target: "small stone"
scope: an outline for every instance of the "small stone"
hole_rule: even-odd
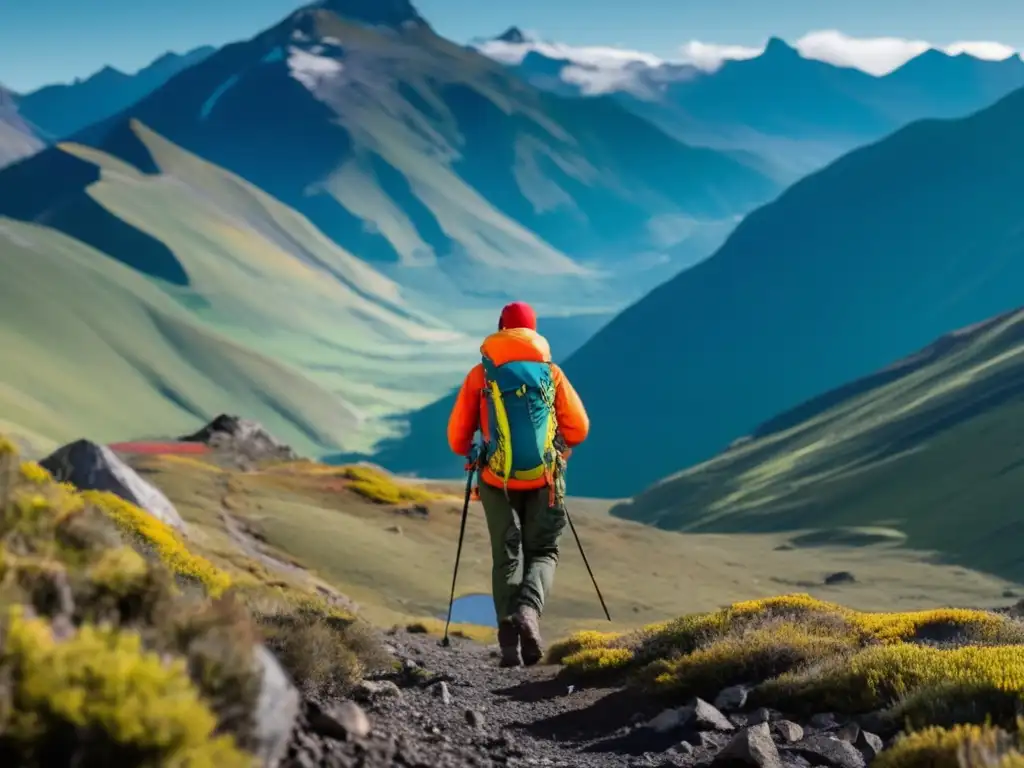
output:
[[[474,710],[467,710],[465,713],[466,720],[469,725],[475,728],[482,729],[486,723],[483,715],[481,712]]]
[[[837,723],[835,715],[831,713],[821,713],[813,716],[812,717],[809,722],[811,727],[816,729],[825,730],[831,729],[836,727]]]
[[[742,685],[737,685],[726,688],[719,692],[714,701],[714,706],[723,712],[731,712],[742,710],[746,704],[749,694],[749,688]]]
[[[789,743],[794,743],[804,739],[804,731],[803,727],[791,721],[785,720],[778,720],[771,725],[773,729],[784,742]]]
[[[366,703],[378,698],[401,698],[403,694],[400,688],[393,681],[362,681],[357,687],[355,693],[355,698]]]
[[[689,755],[693,753],[695,749],[693,745],[686,741],[684,741],[675,746],[675,751],[683,755]]]
[[[762,723],[769,723],[772,719],[772,714],[770,710],[762,707],[756,710],[747,717],[747,725],[754,725]]]
[[[403,531],[402,526],[394,525],[387,528],[387,532],[392,533],[398,535],[402,535]]]
[[[443,681],[433,688],[436,696],[441,699],[442,703],[446,706],[452,704],[452,698],[447,683]]]
[[[647,727],[658,733],[666,733],[682,726],[686,721],[688,713],[686,708],[674,708],[665,710],[648,722]]]
[[[419,664],[414,660],[410,658],[404,659],[403,665],[406,670],[410,672],[413,672],[419,669]]]
[[[861,728],[853,744],[861,752],[868,764],[884,749],[884,743],[880,737]]]
[[[761,724],[741,730],[713,761],[715,765],[723,766],[736,764],[754,766],[758,768],[783,768],[782,759],[773,741],[767,724]]]
[[[733,731],[737,727],[716,708],[702,699],[697,699],[692,706],[686,708],[689,712],[689,716],[685,719],[685,724],[689,725],[700,731],[710,730],[725,731]]]
[[[733,725],[739,728],[746,727],[748,724],[749,715],[741,713],[733,713],[728,715],[728,718]]]
[[[322,709],[314,705],[310,707],[309,724],[313,730],[323,736],[337,740],[343,741],[351,739],[364,739],[370,734],[371,726],[369,719],[366,714],[358,704],[350,701],[343,701],[326,709]]]
[[[690,735],[688,740],[693,746],[704,749],[712,749],[717,750],[721,745],[715,738],[720,734],[704,731],[697,731]]]
[[[849,722],[838,728],[834,733],[835,737],[854,745],[861,732],[860,726],[854,722]]]
[[[817,734],[806,738],[788,749],[818,764],[824,762],[836,768],[865,768],[866,760],[859,750],[848,742],[836,738],[829,734]]]

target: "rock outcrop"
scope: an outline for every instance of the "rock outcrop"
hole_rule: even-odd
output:
[[[257,422],[236,416],[221,414],[195,433],[177,438],[183,442],[203,443],[215,450],[222,450],[244,459],[255,460],[271,459],[292,460],[299,458],[295,451],[289,446],[279,441]]]
[[[166,524],[185,533],[186,525],[174,506],[164,494],[140,476],[108,447],[85,440],[79,440],[60,448],[39,462],[57,481],[69,483],[80,490],[92,490],[109,492],[141,508]]]

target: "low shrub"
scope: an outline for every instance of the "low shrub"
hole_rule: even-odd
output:
[[[874,768],[962,768],[1000,765],[1004,757],[1012,754],[1019,757],[1014,748],[1018,740],[1003,730],[989,726],[967,725],[958,725],[951,728],[931,727],[901,736],[891,747],[880,754],[873,763]]]
[[[1024,646],[970,646],[954,649],[942,649],[907,643],[885,645],[866,649],[813,670],[789,673],[763,683],[755,693],[758,702],[796,712],[842,711],[847,712],[869,712],[899,705],[896,711],[900,718],[917,727],[952,718],[961,722],[970,714],[957,704],[976,701],[977,719],[984,721],[988,716],[1004,721],[1015,717],[1017,704],[1024,693]]]

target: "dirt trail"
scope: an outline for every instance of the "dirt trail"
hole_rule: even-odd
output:
[[[498,669],[494,650],[454,637],[451,648],[441,648],[436,638],[402,633],[386,638],[398,661],[405,665],[406,672],[369,682],[386,690],[363,696],[361,703],[374,728],[369,738],[361,742],[320,739],[307,734],[294,745],[289,766],[475,766],[691,766],[712,755],[711,746],[688,752],[674,750],[681,736],[658,737],[635,724],[651,717],[663,707],[618,689],[580,687],[571,688],[557,677],[557,667]]]

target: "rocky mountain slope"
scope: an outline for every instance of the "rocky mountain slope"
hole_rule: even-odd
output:
[[[945,558],[1019,580],[1024,570],[1015,542],[1020,525],[1012,511],[1024,479],[1018,435],[1023,411],[1021,395],[1024,312],[1017,311],[945,336],[909,358],[812,400],[763,424],[746,440],[713,459],[669,477],[615,508],[613,513],[668,529],[695,532],[769,531],[791,535],[795,547],[811,547],[841,544],[900,546],[942,552]]]
[[[636,61],[603,73],[597,64],[554,58],[522,34],[481,44],[480,50],[510,64],[515,72],[536,86],[564,94],[587,95],[589,86],[613,95],[619,102],[685,142],[754,154],[778,177],[789,182],[824,165],[860,145],[874,141],[917,119],[962,117],[991,104],[1024,84],[1024,62],[1016,55],[1001,61],[982,60],[966,54],[952,55],[931,48],[883,77],[806,58],[780,38],[770,39],[761,55],[741,60],[727,60],[712,72],[690,65]]]
[[[155,90],[180,72],[210,56],[216,49],[205,45],[182,54],[168,52],[134,74],[127,74],[109,66],[83,79],[77,79],[73,83],[49,85],[18,96],[22,114],[36,126],[42,135],[53,141],[68,137],[93,124],[114,116]]]
[[[26,121],[20,112],[18,103],[14,95],[0,84],[0,168],[39,152],[45,145],[35,129]]]
[[[920,121],[876,144],[857,150],[790,188],[778,200],[749,215],[714,256],[663,285],[617,316],[563,366],[586,402],[595,428],[590,441],[573,456],[570,484],[582,495],[627,496],[671,473],[708,458],[777,413],[905,356],[952,328],[963,327],[1017,307],[1022,247],[1014,189],[1024,168],[1024,155],[1016,151],[1015,126],[1024,115],[1024,91],[1018,91],[968,119]]]

